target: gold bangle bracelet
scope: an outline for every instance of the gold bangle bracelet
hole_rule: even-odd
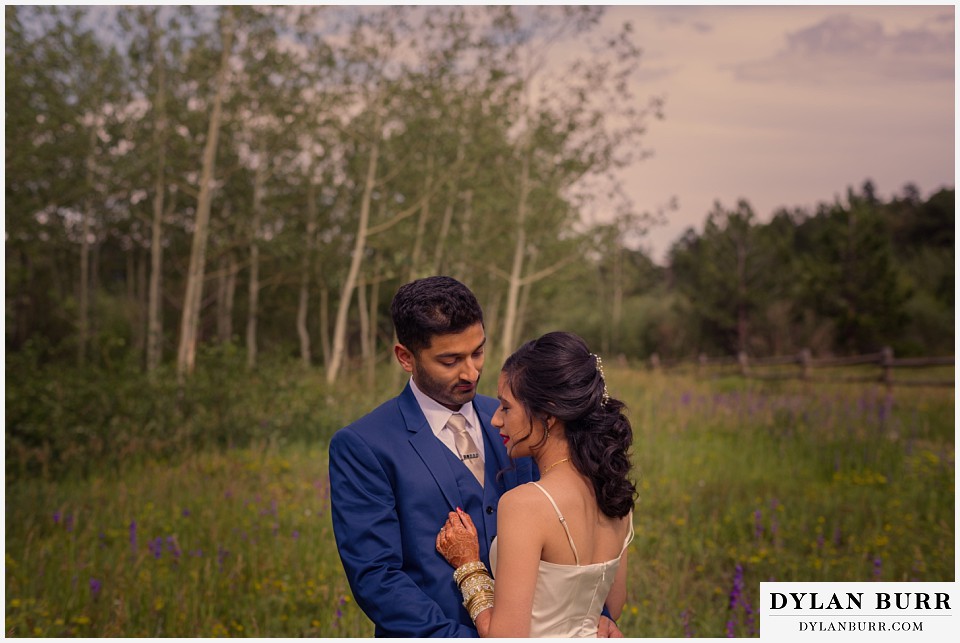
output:
[[[482,561],[479,560],[466,563],[457,568],[453,573],[453,577],[458,587],[469,574],[480,571],[487,571],[485,566]]]
[[[463,575],[458,583],[458,587],[462,587],[472,578],[479,576],[489,576],[485,568],[484,569],[476,570],[468,572],[464,575]]]
[[[491,608],[494,606],[492,592],[483,592],[473,601],[471,603],[468,609],[471,618],[475,623],[478,616],[481,612]]]

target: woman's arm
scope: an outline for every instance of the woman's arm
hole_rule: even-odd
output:
[[[498,558],[495,572],[496,586],[493,609],[490,610],[490,624],[486,636],[505,638],[526,637],[530,634],[532,605],[544,540],[540,527],[545,523],[535,517],[539,509],[543,508],[536,505],[536,498],[524,493],[517,493],[518,489],[503,496],[498,506],[497,538],[498,542]]]
[[[533,506],[530,496],[514,490],[501,498],[498,507],[498,558],[495,573],[495,589],[492,608],[486,609],[476,616],[475,621],[479,635],[486,637],[524,637],[529,635],[533,599],[543,542],[543,534],[537,527],[544,523],[530,513],[539,508]],[[449,514],[447,523],[438,535],[437,549],[455,568],[479,559],[476,530],[468,514],[459,510]]]
[[[621,557],[620,564],[612,586],[608,594],[605,604],[610,614],[612,620],[616,621],[620,616],[624,605],[626,601],[626,582],[628,566],[628,552],[624,551]]]

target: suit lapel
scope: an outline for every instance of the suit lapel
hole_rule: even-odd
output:
[[[431,472],[451,510],[464,504],[460,496],[456,476],[444,451],[448,448],[435,436],[418,404],[408,383],[398,399],[399,408],[407,429],[410,434],[409,441],[427,469]]]

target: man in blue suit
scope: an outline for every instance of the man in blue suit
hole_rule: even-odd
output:
[[[346,576],[358,605],[374,623],[377,637],[474,637],[478,636],[453,579],[451,566],[436,552],[436,537],[449,512],[459,507],[469,513],[479,533],[481,559],[489,567],[489,547],[496,534],[496,509],[500,496],[513,487],[540,477],[530,457],[511,463],[498,432],[489,422],[499,402],[475,392],[483,368],[486,339],[481,308],[470,289],[450,277],[429,277],[400,286],[390,308],[398,342],[394,349],[397,360],[412,378],[401,394],[339,431],[331,439],[329,454],[333,527]]]

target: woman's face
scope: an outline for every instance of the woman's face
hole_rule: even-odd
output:
[[[491,421],[493,426],[498,429],[510,456],[517,458],[531,455],[530,446],[538,441],[534,438],[522,440],[530,435],[533,429],[528,415],[523,407],[514,397],[506,377],[505,373],[501,372],[498,379],[497,396],[500,404]]]

